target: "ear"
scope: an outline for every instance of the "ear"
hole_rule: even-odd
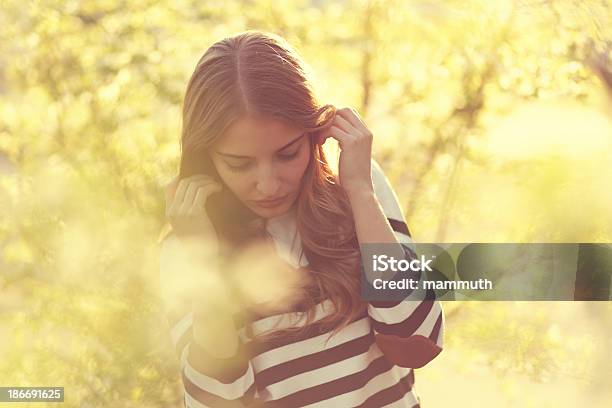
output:
[[[325,130],[321,130],[312,134],[313,142],[314,145],[320,145],[324,144],[324,143],[327,138],[324,134],[326,133]]]

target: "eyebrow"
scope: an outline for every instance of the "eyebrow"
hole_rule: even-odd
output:
[[[277,150],[276,153],[280,152],[285,149],[293,145],[298,141],[305,135],[306,135],[306,131],[293,140]],[[228,157],[237,158],[252,158],[249,156],[237,155],[216,151],[217,154]]]

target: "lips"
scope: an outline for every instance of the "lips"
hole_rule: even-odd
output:
[[[253,200],[254,203],[260,206],[266,207],[270,207],[275,206],[281,203],[288,195],[286,195],[275,199],[269,200]]]

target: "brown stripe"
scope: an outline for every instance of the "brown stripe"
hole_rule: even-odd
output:
[[[410,368],[420,368],[427,364],[441,352],[442,348],[436,345],[436,343],[427,337],[420,335],[414,335],[410,337],[399,337],[395,335],[388,335],[376,334],[376,343],[389,361],[398,366]]]
[[[403,301],[371,301],[370,304],[376,308],[381,308],[379,309],[388,308],[392,308],[400,304]]]
[[[401,245],[404,252],[405,258],[409,260],[416,259],[418,258],[417,254],[414,251],[407,243],[401,242],[400,241],[400,245]]]
[[[397,305],[401,302],[406,300],[409,301],[419,301],[423,300],[428,299],[429,293],[426,293],[424,299],[420,299],[419,297],[415,296],[410,297],[415,290],[408,288],[402,291],[402,295],[404,296],[401,300],[393,301],[378,301],[374,300],[369,302],[375,307],[380,308],[391,308]],[[421,271],[399,271],[388,280],[393,281],[400,282],[405,279],[411,279],[414,281],[420,281],[422,275]],[[422,296],[422,292],[418,292],[418,296]]]
[[[402,221],[386,217],[389,222],[391,226],[394,231],[402,233],[409,236],[410,237],[412,237],[410,232],[406,223]]]
[[[257,378],[258,386],[263,388],[296,375],[323,367],[364,353],[376,342],[372,331],[366,335],[323,351],[318,352],[285,362],[264,370],[258,373]]]
[[[391,403],[401,400],[405,395],[411,391],[412,387],[412,374],[413,370],[410,370],[409,374],[400,379],[396,384],[377,393],[371,396],[362,404],[354,408],[372,408],[383,407]]]
[[[392,335],[396,335],[402,337],[409,337],[414,333],[427,317],[434,303],[432,300],[424,300],[419,305],[406,319],[398,323],[389,324],[372,319],[373,326],[378,333]],[[427,290],[429,296],[429,292],[434,292],[431,290]]]
[[[393,366],[384,356],[380,356],[369,364],[367,368],[359,372],[316,386],[305,389],[274,401],[283,407],[295,407],[302,406],[325,400],[339,395],[353,391],[362,387],[369,381],[376,376],[390,370]]]
[[[242,408],[252,402],[256,389],[253,383],[245,392],[242,397],[231,400],[225,399],[217,395],[211,393],[199,387],[187,378],[183,371],[182,373],[182,380],[185,388],[185,392],[202,404],[217,408]]]

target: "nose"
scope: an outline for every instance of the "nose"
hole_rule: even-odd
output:
[[[275,197],[279,194],[280,185],[280,181],[277,176],[275,169],[271,166],[266,166],[260,170],[257,177],[256,188],[261,196],[260,198],[264,199],[268,198]]]

